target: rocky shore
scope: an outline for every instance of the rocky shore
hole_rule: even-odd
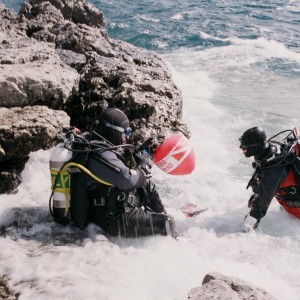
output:
[[[143,139],[168,131],[182,131],[188,138],[190,134],[188,127],[182,121],[182,98],[180,90],[176,86],[166,65],[159,55],[133,46],[124,42],[110,39],[107,35],[103,13],[84,0],[31,0],[23,5],[17,15],[0,2],[0,193],[15,193],[21,181],[21,173],[31,152],[41,149],[49,149],[57,142],[59,130],[63,127],[75,126],[83,130],[90,130],[102,110],[109,106],[118,107],[129,116],[135,139]],[[217,273],[212,273],[205,276],[201,286],[192,289],[187,297],[191,300],[204,299],[255,299],[270,300],[275,298],[263,290],[238,279],[224,276]],[[18,299],[19,294],[15,294],[9,286],[9,278],[0,272],[0,299]]]
[[[106,31],[103,13],[85,1],[59,0],[33,0],[23,4],[17,15],[0,3],[0,175],[0,193],[8,193],[15,192],[21,180],[20,176],[30,152],[50,148],[56,143],[58,130],[63,126],[75,126],[83,130],[90,130],[102,110],[109,106],[120,108],[128,115],[135,133],[134,138],[145,139],[166,130],[180,131],[189,137],[190,133],[186,125],[182,123],[182,99],[181,92],[174,83],[166,65],[159,55],[133,46],[127,43],[109,38]]]
[[[255,300],[277,300],[273,296],[261,288],[252,285],[246,282],[234,277],[228,277],[215,272],[207,274],[203,279],[202,285],[194,288],[188,293],[187,300]],[[8,280],[6,276],[2,276],[0,279],[0,299],[11,300],[15,300],[19,298],[19,294],[14,294],[8,286]]]
[[[213,272],[208,274],[204,277],[202,282],[202,286],[196,287],[191,290],[188,295],[188,300],[249,300],[277,300],[272,295],[268,293],[263,289],[250,284],[250,283],[234,277],[222,275],[216,272]]]

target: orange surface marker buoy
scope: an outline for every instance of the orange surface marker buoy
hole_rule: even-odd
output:
[[[195,167],[195,156],[194,151],[188,139],[181,133],[176,133],[171,136],[164,139],[163,143],[158,146],[153,156],[153,161],[157,167],[163,171],[168,174],[175,175],[186,175],[192,173]]]

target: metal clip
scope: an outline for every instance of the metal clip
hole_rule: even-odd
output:
[[[127,201],[130,205],[134,205],[135,203],[135,196],[133,194],[129,194],[128,197]]]
[[[124,201],[126,198],[126,194],[123,192],[121,192],[117,197],[117,201]]]

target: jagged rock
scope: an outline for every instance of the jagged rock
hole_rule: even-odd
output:
[[[61,108],[72,93],[78,89],[79,79],[79,75],[77,71],[62,62],[53,45],[31,39],[27,37],[18,37],[0,36],[0,106],[7,107],[13,107],[42,104],[54,108]]]
[[[0,36],[1,36],[7,33],[14,35],[16,35],[25,36],[26,34],[22,29],[22,25],[21,27],[18,19],[14,12],[10,9],[6,8],[4,4],[0,2]]]
[[[142,55],[141,50],[138,59],[140,65],[129,63],[119,58],[112,59],[100,57],[96,55],[93,57],[88,57],[88,62],[82,72],[81,83],[81,88],[82,92],[68,100],[66,104],[66,110],[71,117],[71,120],[77,120],[72,124],[82,128],[88,129],[90,125],[95,121],[95,115],[98,116],[105,106],[112,105],[118,107],[127,114],[138,138],[144,135],[143,129],[148,132],[148,135],[155,135],[164,128],[175,131],[180,130],[185,133],[188,132],[186,126],[180,123],[182,100],[180,91],[176,89],[169,73],[162,68],[163,63],[160,58],[153,54],[145,53]],[[132,50],[131,57],[137,59],[134,50],[128,47],[127,51]]]
[[[48,149],[53,146],[57,139],[57,135],[61,127],[69,127],[70,117],[65,112],[58,110],[52,110],[44,106],[28,106],[23,108],[0,108],[0,183],[0,193],[7,192],[11,192],[15,191],[17,186],[21,180],[20,174],[24,167],[30,152],[42,149]]]
[[[15,160],[11,161],[10,160],[5,163],[1,163],[0,174],[0,193],[15,193],[19,190],[17,190],[18,186],[21,182],[21,173],[25,166],[25,164],[28,159],[29,158],[26,158],[21,160],[13,159]],[[6,171],[4,170],[7,169]]]
[[[1,275],[3,276],[0,276],[0,299],[7,300],[13,300],[18,299],[19,294],[13,294],[11,290],[9,289],[8,284],[8,279],[5,275]]]
[[[28,156],[31,151],[36,151],[40,149],[49,149],[57,139],[57,134],[60,128],[63,127],[69,126],[69,117],[65,112],[58,110],[52,110],[44,106],[28,106],[23,108],[0,108],[0,136],[1,146],[4,151],[4,155],[0,155],[0,161],[11,159],[13,157],[20,157],[20,158]]]
[[[238,278],[232,277],[228,277],[215,272],[206,275],[203,280],[202,285],[203,286],[194,288],[189,292],[188,297],[189,300],[205,300],[207,299],[216,300],[276,300],[276,298],[264,290]]]
[[[109,39],[104,27],[104,23],[93,29],[84,22],[79,22],[77,17],[71,23],[63,8],[71,5],[73,1],[51,1],[47,2],[39,0],[31,1],[23,6],[19,14],[22,19],[26,19],[28,35],[40,41],[53,42],[62,60],[80,72],[80,85],[79,92],[68,98],[65,109],[71,117],[71,124],[85,130],[90,128],[101,111],[108,106],[115,106],[123,110],[130,118],[132,127],[136,128],[135,135],[137,139],[146,135],[155,135],[164,128],[176,131],[181,131],[188,136],[190,135],[187,126],[180,121],[182,113],[182,95],[174,83],[166,65],[158,55],[135,47],[127,43]],[[82,7],[82,1],[78,1],[78,7]]]
[[[0,12],[0,106],[19,110],[23,107],[41,105],[54,109],[64,110],[70,117],[70,125],[78,127],[82,130],[90,130],[103,109],[109,106],[118,107],[127,114],[134,132],[133,137],[135,141],[157,135],[169,131],[181,131],[189,138],[190,133],[186,125],[181,122],[182,110],[182,99],[181,92],[174,83],[166,65],[159,55],[133,46],[127,43],[109,38],[106,31],[103,13],[83,0],[31,0],[27,3],[23,4],[17,16],[1,4]],[[2,187],[0,194],[6,191],[13,192],[21,180],[20,171],[24,168],[29,152],[48,147],[53,144],[53,136],[45,135],[42,143],[34,142],[38,135],[19,130],[17,135],[12,136],[12,128],[1,123],[0,142],[0,166]],[[52,110],[46,112],[45,119],[53,118]],[[28,128],[34,128],[33,120],[28,117]],[[43,123],[39,129],[45,128]],[[6,112],[4,118],[9,118]],[[57,134],[58,128],[54,128]]]
[[[64,18],[71,21],[75,23],[80,23],[96,27],[105,27],[104,17],[103,13],[93,6],[93,5],[82,0],[71,1],[69,0],[47,0],[48,3],[60,10]],[[45,0],[30,0],[28,4],[38,7],[39,4],[44,4]]]

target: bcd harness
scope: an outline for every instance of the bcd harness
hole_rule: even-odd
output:
[[[275,196],[276,196],[277,200],[281,203],[282,199],[288,206],[293,207],[300,207],[300,162],[299,151],[297,154],[295,151],[295,158],[293,162],[289,167],[288,174],[286,178],[281,184],[278,189]],[[299,143],[295,146],[299,149]]]
[[[260,166],[260,170],[271,168],[275,166],[280,166],[288,168],[288,175],[280,185],[275,195],[280,204],[285,206],[296,207],[300,207],[300,140],[298,136],[296,128],[295,129],[282,131],[271,138],[268,141],[271,145],[278,144],[280,145],[281,152],[277,157],[273,156]],[[285,142],[279,142],[274,140],[274,138],[281,134],[286,132],[290,133],[282,140]],[[257,171],[257,167],[252,177],[250,180],[247,189],[251,182],[255,181],[258,176]]]
[[[291,164],[287,167],[289,168],[287,177],[281,184],[278,189],[275,196],[280,203],[285,206],[286,205],[290,207],[300,207],[300,144],[299,137],[295,128],[291,133],[294,137],[292,138],[287,137],[286,140],[289,141],[288,145],[290,149],[293,154],[293,158]],[[285,203],[284,205],[283,200]]]
[[[87,169],[86,165],[89,158],[91,156],[100,163],[119,174],[121,170],[116,166],[98,156],[95,152],[112,151],[121,159],[125,161],[120,152],[120,147],[135,147],[132,145],[123,145],[118,147],[101,142],[90,142],[85,138],[72,132],[69,136],[73,136],[66,141],[64,147],[73,153],[72,158],[64,163],[54,178],[52,185],[52,192],[49,201],[49,209],[51,214],[54,219],[52,207],[52,202],[53,194],[56,188],[57,182],[61,183],[62,190],[64,194],[65,202],[64,216],[61,220],[55,219],[59,223],[67,224],[71,219],[79,228],[83,229],[87,224],[87,210],[89,203],[89,199],[92,194],[94,206],[106,206],[108,215],[113,215],[117,201],[122,201],[125,205],[125,207],[130,206],[131,207],[138,204],[132,193],[125,193],[112,185],[112,184],[100,178]],[[87,175],[100,184],[101,189],[97,189],[97,192],[104,190],[97,195],[87,191],[86,180]],[[66,173],[69,173],[71,184],[70,183],[71,205],[69,205],[69,192],[66,186],[64,177]]]

